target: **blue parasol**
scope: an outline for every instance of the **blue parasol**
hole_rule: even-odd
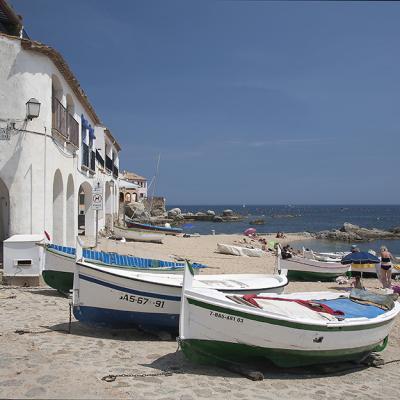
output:
[[[367,252],[353,252],[349,254],[348,254],[342,258],[341,263],[341,264],[345,265],[350,264],[376,264],[380,263],[380,259],[372,254],[371,254]]]

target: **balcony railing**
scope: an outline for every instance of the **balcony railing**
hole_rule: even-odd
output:
[[[105,165],[103,157],[101,155],[97,149],[96,151],[96,158],[100,165],[104,168],[104,163]]]
[[[84,168],[89,170],[90,171],[95,172],[95,165],[96,155],[95,151],[91,151],[89,147],[86,143],[82,143],[82,161],[81,163]]]
[[[79,124],[74,118],[60,102],[57,98],[53,97],[52,100],[52,128],[55,130],[67,140],[71,143],[78,148],[79,146]]]
[[[93,171],[95,171],[95,165],[96,155],[94,151],[91,151],[90,164],[90,169]]]
[[[68,138],[71,143],[76,147],[79,148],[79,124],[70,113],[67,112],[67,126]]]
[[[87,144],[83,143],[82,144],[82,165],[88,168],[89,168],[89,147]]]
[[[119,173],[119,172],[118,168],[114,165],[113,170],[113,175],[117,180]]]
[[[111,158],[107,156],[105,158],[106,163],[105,161],[106,169],[108,169],[111,173],[113,170],[113,162]]]

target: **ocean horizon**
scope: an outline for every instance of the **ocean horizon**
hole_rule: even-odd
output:
[[[305,232],[313,233],[325,230],[340,229],[345,222],[367,228],[390,229],[400,226],[400,205],[271,205],[235,205],[231,204],[219,205],[174,205],[167,205],[167,210],[177,207],[183,212],[206,212],[211,209],[217,214],[221,214],[223,210],[230,209],[244,217],[242,221],[226,222],[199,221],[193,222],[191,221],[184,225],[184,231],[190,233],[211,234],[214,230],[216,234],[240,234],[250,226],[256,228],[258,233],[274,233],[279,231],[288,233]],[[347,242],[316,240],[297,242],[293,245],[300,248],[304,245],[321,251],[335,250],[340,251],[346,251],[351,245]],[[359,242],[359,247],[363,250],[372,249],[376,251],[385,243],[394,254],[400,254],[400,240],[387,240],[381,241],[376,240],[365,242]],[[250,225],[250,221],[256,219],[265,219],[265,225]]]

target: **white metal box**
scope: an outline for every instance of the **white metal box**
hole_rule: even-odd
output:
[[[7,239],[3,243],[3,277],[38,277],[41,275],[43,258],[43,246],[37,246],[36,243],[44,240],[44,236],[32,234],[33,235],[15,235]]]

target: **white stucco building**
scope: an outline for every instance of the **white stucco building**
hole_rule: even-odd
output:
[[[148,185],[147,184],[147,178],[139,175],[133,172],[125,171],[120,172],[120,187],[121,191],[120,196],[120,203],[139,202],[147,198]]]
[[[13,234],[41,234],[46,230],[54,243],[74,246],[78,229],[78,221],[87,236],[93,237],[95,233],[95,213],[92,209],[92,187],[98,180],[103,183],[104,208],[99,213],[99,229],[112,223],[118,212],[119,189],[118,184],[120,146],[109,130],[104,127],[77,80],[60,53],[50,47],[21,36],[21,22],[4,0],[0,0],[0,229],[0,242]],[[31,99],[36,99],[40,104],[40,111],[37,117],[29,115],[27,103]]]

